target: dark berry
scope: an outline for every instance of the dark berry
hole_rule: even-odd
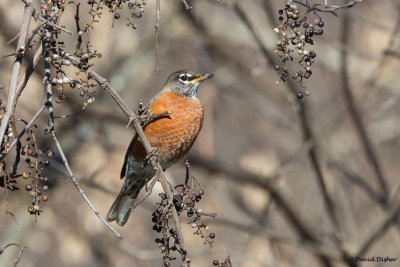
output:
[[[46,160],[44,164],[45,166],[49,166],[50,165],[50,161]]]
[[[304,28],[308,28],[309,24],[308,26],[308,23],[304,23],[303,26]]]
[[[308,32],[308,36],[312,37],[314,34],[314,30],[312,29]]]
[[[209,237],[212,239],[214,239],[215,238],[215,234],[214,233],[210,233]]]
[[[152,222],[155,223],[158,221],[157,217],[155,216],[152,217]]]
[[[115,19],[119,19],[120,18],[120,14],[119,13],[115,13],[114,17]]]
[[[296,19],[295,24],[296,27],[300,27],[301,25],[301,21],[297,20]]]
[[[213,265],[217,266],[218,264],[219,266],[219,261],[218,260],[214,260],[213,263]]]
[[[298,92],[296,96],[297,96],[298,99],[302,99],[304,95],[303,94],[302,92]]]
[[[279,21],[283,21],[284,18],[281,16],[279,16]]]
[[[33,188],[31,184],[27,184],[25,187],[26,192],[27,191],[31,191]]]
[[[319,27],[323,27],[324,26],[324,22],[323,21],[319,21],[318,24]]]
[[[283,10],[279,10],[279,15],[282,15],[283,14]]]
[[[187,211],[187,215],[188,217],[192,217],[194,214],[193,209],[192,211],[191,209]]]
[[[322,35],[323,33],[323,29],[321,28],[320,27],[317,31],[318,36],[319,35]]]

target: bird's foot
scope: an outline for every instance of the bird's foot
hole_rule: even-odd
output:
[[[172,115],[171,114],[167,109],[167,111],[157,114],[145,114],[139,115],[140,120],[143,121],[147,121],[149,119],[157,119],[168,115]]]
[[[150,151],[147,154],[144,160],[144,161],[148,163],[148,161],[149,163],[151,159],[154,155],[156,158],[157,154],[157,148],[152,147]]]

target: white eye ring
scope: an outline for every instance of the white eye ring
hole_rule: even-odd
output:
[[[182,74],[179,76],[179,80],[186,83],[188,80],[189,79],[187,75],[186,74]]]

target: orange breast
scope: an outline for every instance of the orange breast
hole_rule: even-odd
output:
[[[162,168],[167,168],[186,154],[193,144],[201,128],[203,120],[203,109],[198,99],[185,97],[172,92],[162,92],[159,98],[150,105],[150,114],[160,114],[168,110],[171,114],[167,116],[151,121],[146,127],[144,131],[152,147],[157,148],[158,157],[162,165],[169,165]],[[136,159],[143,159],[145,152],[139,138],[134,144],[132,153]]]

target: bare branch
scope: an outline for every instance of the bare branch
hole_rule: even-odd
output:
[[[342,9],[350,8],[354,6],[359,3],[363,2],[363,0],[357,0],[351,1],[346,4],[342,5],[330,5],[318,3],[314,4],[311,4],[306,1],[307,2],[304,2],[300,0],[293,0],[293,2],[309,8],[309,11],[316,11],[330,13],[336,16],[338,16],[337,15],[336,11]],[[319,6],[325,6],[321,8]]]
[[[40,16],[38,16],[38,19],[43,22],[43,23],[48,25],[57,29],[65,32],[69,34],[69,35],[73,35],[73,33],[67,29],[56,24],[48,20],[47,20]]]
[[[62,148],[58,140],[54,131],[52,131],[51,134],[54,141],[56,145],[61,157],[64,164],[73,183],[81,195],[93,211],[99,218],[119,239],[123,238],[121,234],[116,231],[102,216],[100,213],[94,206],[88,198],[81,187],[80,186],[72,171],[66,158]]]
[[[9,247],[13,246],[17,246],[20,250],[18,255],[16,259],[14,261],[13,267],[16,267],[18,264],[21,258],[23,252],[26,247],[15,243],[11,243],[7,244],[4,248],[0,248],[0,255]]]
[[[7,153],[12,149],[25,133],[27,129],[28,129],[32,126],[35,121],[40,115],[46,107],[46,105],[42,105],[39,110],[38,110],[20,133],[17,138],[14,139],[14,140],[6,150]]]
[[[14,112],[15,107],[17,98],[16,95],[18,79],[20,72],[23,57],[25,52],[25,48],[27,37],[32,15],[34,11],[34,8],[32,4],[32,0],[27,0],[26,3],[23,20],[21,27],[16,50],[17,56],[15,60],[11,77],[10,82],[9,92],[7,106],[6,111],[1,122],[0,127],[0,147],[3,141],[5,132],[9,121],[11,116]]]
[[[35,69],[37,64],[42,56],[43,52],[43,47],[41,43],[34,55],[34,56],[30,62],[21,78],[18,83],[16,94],[16,101],[17,101],[22,92],[26,85],[30,77]]]
[[[155,34],[155,74],[159,74],[159,43],[160,25],[160,0],[156,0],[156,15]]]

